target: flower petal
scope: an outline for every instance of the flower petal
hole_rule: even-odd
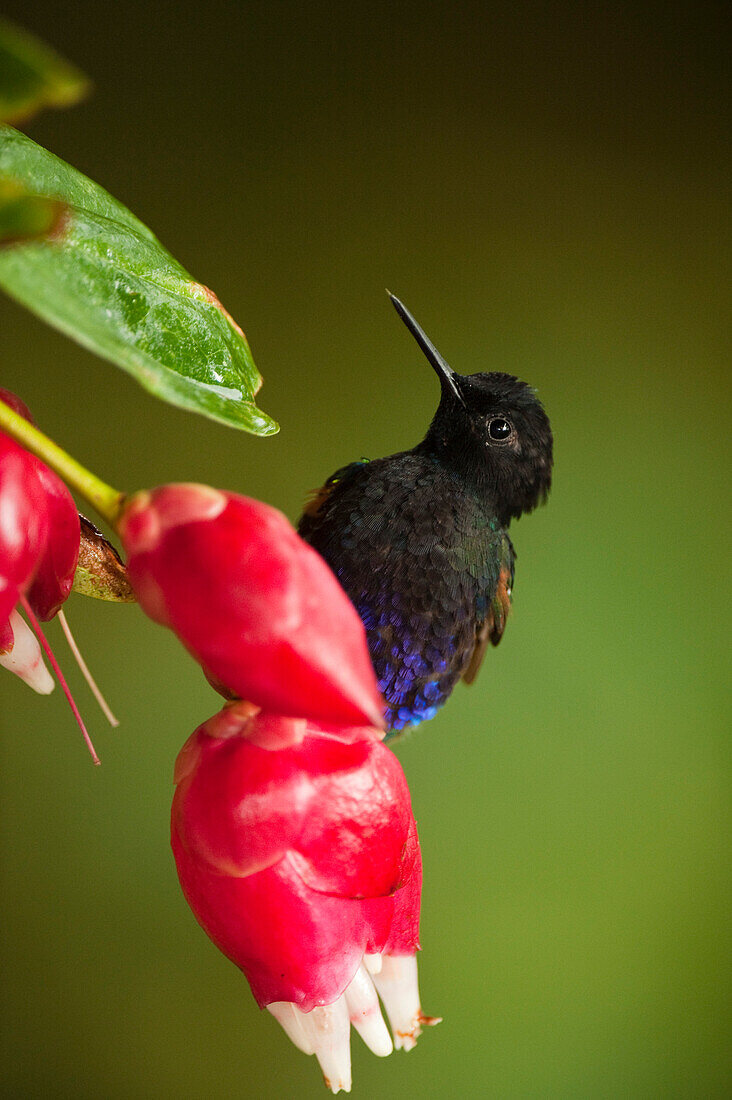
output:
[[[396,956],[384,955],[381,972],[373,977],[374,983],[387,1013],[394,1037],[394,1045],[396,1049],[412,1050],[415,1045],[423,1026],[433,1026],[442,1021],[437,1017],[428,1017],[423,1014],[421,1009],[418,985],[417,962],[415,955]]]
[[[45,493],[38,476],[39,461],[4,434],[0,433],[0,561],[0,622],[6,622],[19,598],[30,583],[46,546],[49,530],[49,520]]]
[[[311,1056],[314,1052],[314,1048],[310,1039],[306,1032],[302,1022],[303,1013],[291,1002],[286,1001],[272,1002],[265,1007],[281,1025],[294,1045],[304,1053]]]
[[[374,983],[367,969],[362,963],[344,994],[349,1011],[351,1023],[371,1051],[379,1057],[386,1057],[392,1052],[393,1044],[382,1015]]]
[[[54,690],[55,683],[44,662],[42,652],[36,636],[17,611],[12,611],[8,625],[13,635],[13,642],[10,648],[0,655],[0,665],[17,675],[36,692],[43,695],[49,694]]]
[[[47,542],[27,595],[30,605],[40,620],[47,621],[55,616],[70,594],[78,560],[80,544],[80,523],[78,511],[69,490],[52,471],[39,462],[37,470],[39,480],[45,493],[49,527]]]
[[[299,1012],[300,1021],[322,1069],[326,1086],[335,1094],[341,1091],[351,1092],[350,1022],[345,997],[341,996],[332,1004],[315,1007],[307,1013]]]
[[[364,629],[357,612],[324,560],[299,537],[282,513],[256,500],[195,485],[170,485],[134,496],[118,526],[128,555],[128,574],[142,607],[152,618],[171,628],[202,666],[212,683],[271,712],[353,726],[368,724],[383,728],[382,705],[367,647]]]

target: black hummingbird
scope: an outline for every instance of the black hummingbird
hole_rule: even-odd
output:
[[[388,728],[398,730],[434,716],[461,677],[469,684],[475,679],[489,641],[496,646],[502,638],[510,606],[516,556],[508,531],[510,521],[545,501],[551,485],[553,440],[548,418],[533,389],[513,376],[497,372],[456,375],[402,303],[390,293],[391,301],[440,378],[442,393],[438,408],[424,439],[415,448],[373,461],[362,459],[337,470],[307,504],[299,523],[299,534],[326,559],[362,617],[375,672],[385,701]]]

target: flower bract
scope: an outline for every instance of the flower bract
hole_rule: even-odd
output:
[[[37,644],[30,641],[28,628],[14,609],[24,595],[34,614],[44,621],[52,618],[59,610],[71,591],[79,553],[80,525],[76,506],[68,489],[52,471],[5,433],[0,433],[0,621],[2,664],[14,671],[43,694],[50,688]],[[7,391],[0,389],[0,398],[28,420],[30,415],[23,401]]]
[[[353,1023],[376,1054],[388,1054],[393,1046],[379,1011],[377,993],[381,993],[397,1046],[410,1047],[426,1019],[420,1011],[416,974],[421,877],[419,845],[406,780],[395,755],[379,741],[380,731],[361,728],[357,735],[309,721],[227,708],[193,733],[178,757],[172,817],[172,844],[182,888],[198,920],[215,944],[245,972],[259,1006],[267,1006],[300,1048],[317,1056],[333,1091],[350,1086],[349,1027]]]
[[[140,603],[149,616],[172,629],[198,661],[213,684],[226,696],[243,698],[274,713],[340,724],[383,726],[382,703],[368,653],[364,629],[356,611],[324,560],[301,540],[282,513],[259,501],[204,486],[183,484],[167,486],[133,496],[118,525],[127,554],[128,576]]]

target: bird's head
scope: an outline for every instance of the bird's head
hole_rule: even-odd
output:
[[[453,371],[400,301],[390,294],[393,304],[440,378],[442,393],[439,406],[420,449],[433,454],[488,495],[501,521],[505,523],[544,502],[552,485],[553,441],[549,420],[534,390],[514,376],[498,372],[460,375]]]

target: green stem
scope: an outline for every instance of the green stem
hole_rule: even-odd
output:
[[[57,473],[70,487],[78,492],[111,526],[115,528],[126,496],[100,480],[4,402],[0,399],[0,428]]]

